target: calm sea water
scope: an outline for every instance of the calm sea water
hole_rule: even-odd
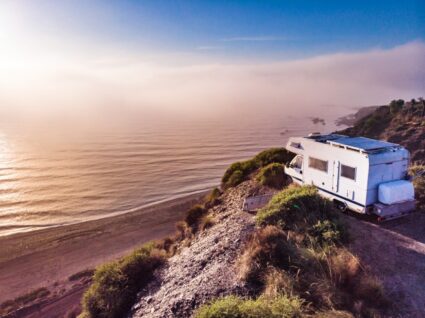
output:
[[[327,120],[326,126],[315,124],[307,118],[281,118],[277,117],[262,119],[222,121],[166,122],[99,134],[74,141],[62,140],[54,143],[44,142],[43,137],[26,134],[0,132],[0,235],[74,223],[133,211],[145,206],[203,191],[219,185],[221,176],[228,165],[237,160],[248,158],[263,149],[274,146],[284,146],[288,136],[302,135],[312,131],[332,131],[335,127],[332,120]]]

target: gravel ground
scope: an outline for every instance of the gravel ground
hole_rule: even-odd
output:
[[[154,281],[144,290],[139,295],[139,300],[133,308],[132,317],[190,317],[195,309],[201,305],[217,297],[232,294],[247,295],[248,290],[241,281],[237,279],[235,264],[244,243],[252,232],[254,228],[254,220],[251,214],[244,212],[240,209],[243,199],[252,189],[252,183],[247,182],[234,189],[229,190],[222,198],[223,203],[213,208],[211,212],[216,222],[214,226],[197,236],[192,242],[190,247],[186,247],[177,255],[173,256],[165,267],[156,272]]]
[[[425,317],[425,213],[415,213],[404,218],[381,224],[375,224],[350,218],[351,230],[354,239],[351,248],[353,252],[359,255],[364,266],[383,281],[385,287],[391,298],[397,312],[396,317]]]

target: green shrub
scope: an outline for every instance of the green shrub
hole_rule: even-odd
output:
[[[397,113],[403,108],[404,104],[404,100],[400,99],[398,100],[394,100],[390,102],[389,106],[391,115],[395,115]]]
[[[271,163],[281,163],[285,164],[290,162],[293,158],[296,155],[289,151],[284,148],[271,148],[261,152],[254,157],[254,161],[256,162],[258,166],[262,167],[267,165]]]
[[[319,220],[337,218],[331,202],[318,195],[316,187],[310,186],[303,186],[301,187],[293,186],[287,188],[275,195],[265,207],[259,210],[257,214],[256,219],[258,225],[278,225],[285,229],[293,229],[299,227],[306,227],[314,225]]]
[[[220,197],[222,193],[221,192],[218,188],[214,188],[204,199],[204,204],[206,208],[210,208],[220,203],[220,201],[219,197]]]
[[[222,187],[227,188],[232,187],[237,185],[248,179],[249,175],[253,172],[259,168],[263,167],[272,163],[286,163],[290,162],[295,155],[283,148],[270,148],[272,149],[265,150],[256,155],[255,157],[249,160],[240,162],[233,163],[226,171],[222,179]]]
[[[207,211],[204,206],[200,205],[195,205],[186,212],[185,219],[186,224],[191,228],[194,234],[197,230],[199,226],[202,219],[207,212]]]
[[[209,305],[202,306],[195,314],[195,318],[280,318],[285,317],[289,318],[294,317],[301,317],[303,310],[302,311],[303,301],[296,297],[290,297],[282,295],[272,299],[261,297],[255,300],[249,299],[245,300],[235,296],[229,296],[215,301]]]
[[[346,233],[342,225],[336,221],[326,220],[320,220],[309,230],[310,237],[315,241],[313,242],[323,247],[327,247],[336,244],[340,244],[347,241]]]
[[[91,287],[84,293],[83,302],[84,314],[89,317],[113,318],[125,316],[128,311],[135,300],[138,291],[149,282],[155,269],[165,261],[163,253],[154,248],[154,243],[149,243],[136,250],[131,254],[117,261],[103,265],[96,269]]]
[[[268,186],[275,188],[281,188],[285,185],[286,181],[286,177],[283,165],[278,163],[271,163],[260,170],[256,178],[259,183],[263,185]]]

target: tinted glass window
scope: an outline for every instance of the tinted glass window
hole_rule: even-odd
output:
[[[328,162],[326,161],[315,158],[309,157],[309,167],[322,171],[327,172],[328,170]]]
[[[341,165],[341,176],[347,178],[354,180],[355,180],[356,174],[356,168],[344,165]]]

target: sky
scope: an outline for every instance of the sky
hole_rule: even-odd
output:
[[[254,112],[259,108],[273,112],[282,110],[289,111],[319,112],[318,106],[329,105],[348,107],[388,103],[393,98],[411,98],[425,95],[425,0],[390,1],[248,1],[198,1],[62,0],[1,0],[0,5],[0,118],[18,116],[32,118],[54,113],[64,116],[96,116],[108,112],[116,114],[152,113],[212,115],[239,111]]]

